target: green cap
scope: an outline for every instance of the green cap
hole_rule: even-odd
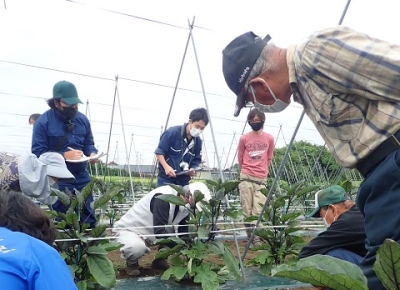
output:
[[[318,191],[315,195],[315,207],[314,211],[310,214],[306,216],[306,218],[315,217],[319,217],[319,213],[321,208],[328,205],[333,204],[339,203],[350,199],[346,194],[345,190],[340,186],[339,185],[335,185]]]
[[[55,84],[53,88],[53,98],[57,99],[61,99],[68,105],[74,105],[83,102],[79,99],[78,94],[76,88],[73,84],[67,81],[60,81]]]

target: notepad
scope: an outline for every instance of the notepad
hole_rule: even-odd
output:
[[[195,168],[191,170],[185,170],[175,174],[177,175],[175,176],[186,175],[190,175],[188,174],[192,171],[200,171],[204,168],[198,167],[196,168]]]
[[[102,153],[97,153],[97,154],[90,157],[86,156],[85,155],[80,158],[82,159],[73,160],[67,159],[66,162],[77,163],[85,162],[87,161],[96,160],[108,154],[106,153],[100,152]]]

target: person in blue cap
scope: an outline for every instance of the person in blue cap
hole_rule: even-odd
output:
[[[302,248],[299,254],[299,259],[311,256],[316,254],[329,255],[358,265],[367,252],[364,243],[366,237],[365,233],[364,220],[363,216],[354,203],[346,194],[345,190],[340,185],[335,185],[319,191],[315,194],[315,208],[312,213],[305,217],[316,217],[320,217],[323,219],[326,229]]]
[[[83,155],[88,156],[94,156],[98,151],[95,147],[90,123],[87,117],[78,111],[78,104],[82,103],[78,96],[77,89],[73,83],[66,81],[60,81],[55,84],[53,88],[53,97],[47,100],[50,109],[41,115],[36,122],[33,131],[31,151],[38,157],[44,153],[50,151],[54,151],[59,153],[63,156],[65,160],[79,160]],[[59,182],[59,189],[64,192],[67,187],[72,194],[75,188],[80,192],[89,183],[91,179],[87,169],[87,161],[82,162],[67,162],[67,169],[74,175],[75,179],[73,182]],[[81,214],[81,221],[90,224],[93,228],[96,223],[96,218],[95,213],[90,205],[93,201],[93,197],[91,193],[87,199]],[[60,212],[64,212],[68,209],[59,201],[52,205],[53,210]]]
[[[368,281],[369,289],[385,289],[373,269],[377,250],[387,238],[400,242],[400,201],[399,197],[400,189],[400,85],[399,79],[400,63],[400,45],[377,39],[345,26],[334,26],[313,33],[303,41],[286,48],[279,47],[270,42],[271,36],[261,37],[252,32],[247,32],[235,38],[223,49],[222,68],[227,85],[237,97],[234,115],[238,116],[242,108],[249,104],[266,113],[277,113],[286,109],[292,99],[303,106],[304,111],[316,127],[337,162],[345,168],[357,168],[364,178],[357,195],[356,203],[358,208],[365,217],[366,247],[368,252],[360,265]]]

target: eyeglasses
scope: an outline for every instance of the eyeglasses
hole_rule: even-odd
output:
[[[60,99],[59,103],[60,102],[61,105],[62,103],[63,107],[70,108],[75,108],[79,105],[77,104],[69,105],[62,100]]]

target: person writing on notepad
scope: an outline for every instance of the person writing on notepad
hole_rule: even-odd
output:
[[[53,86],[53,97],[47,100],[50,109],[43,114],[36,122],[33,131],[32,144],[31,151],[37,156],[49,151],[59,152],[65,159],[70,161],[79,160],[84,156],[92,157],[96,155],[98,151],[95,147],[90,123],[87,117],[78,111],[78,104],[82,103],[78,96],[77,90],[74,84],[67,81],[60,81]],[[87,161],[82,162],[67,162],[67,168],[75,177],[75,182],[59,182],[59,189],[64,192],[67,188],[72,194],[76,188],[79,192],[89,183],[91,179],[87,169]],[[93,201],[93,196],[89,195],[81,214],[81,221],[90,224],[93,228],[96,223],[96,217],[94,211],[89,204]],[[68,209],[61,202],[57,202],[53,205],[53,209],[59,212],[64,212]],[[96,163],[96,159],[90,161]]]
[[[191,178],[196,174],[196,170],[199,166],[202,160],[202,142],[200,135],[208,124],[209,120],[207,109],[202,108],[197,108],[190,112],[188,123],[181,125],[168,128],[161,136],[159,144],[155,151],[155,154],[159,163],[158,167],[159,171],[157,179],[157,187],[169,184],[174,184],[182,186],[188,185]]]

